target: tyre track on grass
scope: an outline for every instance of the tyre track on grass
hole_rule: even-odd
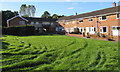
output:
[[[97,56],[95,60],[95,61],[90,64],[89,64],[87,68],[85,68],[85,70],[89,70],[89,69],[94,67],[95,69],[103,67],[102,66],[102,64],[103,66],[106,61],[106,56],[104,52],[99,51],[97,54]],[[102,60],[104,61],[101,61]]]
[[[71,53],[72,54],[67,55],[67,57],[74,55],[74,54],[79,52],[84,49],[88,46],[88,42],[86,41],[84,41],[85,43],[83,47],[76,50]],[[76,38],[75,40],[66,46],[62,47],[65,48],[71,46],[77,43],[77,42]],[[62,56],[67,52],[65,51],[62,52],[62,54],[61,52],[59,56],[61,56],[60,59],[64,58],[66,58]],[[60,50],[63,48],[59,49]]]

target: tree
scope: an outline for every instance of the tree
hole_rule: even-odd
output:
[[[47,11],[45,11],[42,15],[41,17],[44,18],[50,18],[51,17],[49,12]]]
[[[32,17],[36,16],[35,15],[35,13],[36,9],[34,5],[31,5],[31,9],[30,7]]]
[[[61,17],[65,17],[66,16],[62,15],[53,14],[52,18],[55,19],[57,19]]]
[[[59,17],[58,15],[58,18],[62,17],[66,17],[64,15],[60,15]]]
[[[7,26],[7,20],[19,14],[17,13],[19,12],[15,11],[13,12],[9,10],[5,11],[1,11],[2,15],[2,26],[5,27]]]
[[[53,19],[57,19],[58,17],[58,15],[57,14],[53,14],[52,17]]]
[[[26,4],[22,4],[20,8],[19,12],[21,16],[27,15],[27,8]]]
[[[35,15],[35,13],[36,9],[34,5],[30,5],[26,6],[26,4],[22,4],[20,8],[19,12],[21,16],[25,16],[26,18],[26,16],[30,17],[34,17]]]

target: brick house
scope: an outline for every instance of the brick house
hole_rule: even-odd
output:
[[[55,32],[56,31],[56,27],[58,23],[56,21],[57,19],[46,18],[42,18],[30,17],[22,17],[18,15],[19,16],[16,16],[8,20],[7,21],[7,27],[19,26],[26,25],[31,25],[35,26],[35,30],[40,33],[43,32]]]
[[[90,34],[100,33],[105,35],[114,36],[114,37],[117,36],[117,37],[120,36],[120,6],[116,6],[116,3],[113,3],[113,7],[108,8],[95,11],[90,12],[77,15],[75,15],[64,17],[58,19],[58,23],[65,28],[65,31],[69,33],[73,32],[77,29],[79,29],[79,32],[83,33],[84,31],[85,35]]]
[[[28,24],[28,20],[18,15],[16,16],[15,16],[7,20],[7,27],[11,27],[18,26],[27,25]]]
[[[43,30],[47,32],[55,32],[57,24],[56,20],[58,19],[46,18],[37,18],[33,17],[35,18],[31,17],[23,17],[28,20],[29,20],[29,25],[34,25],[35,26],[35,30],[39,31],[40,32],[44,31]]]

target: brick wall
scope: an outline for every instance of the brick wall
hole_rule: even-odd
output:
[[[16,26],[27,25],[27,21],[22,19],[23,18],[17,17],[9,21],[9,25],[8,26],[12,27]],[[19,21],[25,21],[25,24],[19,24]]]
[[[94,20],[90,22],[89,20],[88,22],[88,18],[84,18],[82,23],[80,23],[79,20],[75,20],[75,21],[73,24],[71,20],[70,19],[69,24],[66,24],[66,22],[61,22],[60,20],[60,26],[61,24],[64,28],[68,28],[81,27],[85,27],[83,28],[90,27],[96,27],[96,23],[97,19],[96,17],[91,18]],[[107,28],[107,33],[102,33],[106,35],[111,35],[111,27],[114,26],[118,26],[118,23],[120,23],[120,19],[116,19],[116,14],[112,15],[108,15],[107,17],[107,20],[100,21],[98,17],[98,22],[99,20],[97,31],[100,32],[100,27],[102,26],[106,26]],[[75,23],[77,23],[78,21],[78,24]]]

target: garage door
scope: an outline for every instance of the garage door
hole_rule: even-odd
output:
[[[115,36],[120,36],[120,26],[113,26],[112,29],[112,35]]]

